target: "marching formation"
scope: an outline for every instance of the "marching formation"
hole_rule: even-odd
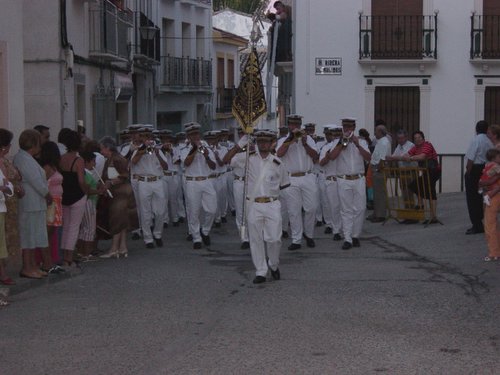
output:
[[[137,205],[140,231],[135,232],[136,239],[141,233],[146,247],[162,246],[162,227],[169,224],[176,226],[186,218],[188,226],[188,236],[195,250],[211,244],[210,230],[227,221],[228,213],[233,215],[240,233],[242,249],[250,249],[256,272],[254,283],[265,282],[269,269],[274,279],[280,279],[279,258],[282,237],[291,237],[290,251],[301,249],[303,238],[307,247],[315,247],[314,227],[325,223],[325,233],[331,233],[335,241],[343,241],[341,247],[345,250],[360,246],[360,238],[366,209],[365,167],[371,156],[367,142],[355,135],[355,119],[343,119],[341,125],[324,125],[324,137],[315,137],[315,124],[302,124],[302,116],[290,115],[287,119],[288,128],[280,129],[280,136],[269,130],[257,130],[250,136],[240,131],[237,144],[232,141],[228,130],[200,132],[200,125],[196,123],[184,124],[184,132],[173,134],[167,130],[156,131],[147,126],[132,125],[121,134],[125,141],[119,148],[122,156],[130,160],[130,179]]]

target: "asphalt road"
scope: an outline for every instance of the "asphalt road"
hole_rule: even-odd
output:
[[[468,223],[463,193],[439,196],[439,216],[444,225],[401,225],[389,220],[385,225],[366,223],[360,248],[345,251],[318,227],[316,247],[292,253],[286,250],[289,240],[285,240],[282,247],[281,280],[252,285],[254,274],[248,250],[240,250],[234,224],[230,223],[212,232],[212,249],[194,250],[184,239],[186,227],[166,229],[164,248],[148,250],[139,242],[130,241],[130,257],[88,263],[70,276],[34,282],[23,281],[12,290],[11,305],[0,311],[0,374],[378,374],[500,374],[500,263],[483,263],[486,250],[484,235],[464,236]]]

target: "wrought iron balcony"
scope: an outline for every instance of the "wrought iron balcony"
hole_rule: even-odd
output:
[[[485,59],[500,59],[500,15],[474,15],[471,16],[471,38],[470,57],[472,60]]]
[[[147,65],[156,65],[160,64],[160,30],[142,11],[135,11],[134,45],[132,46],[134,54],[134,60]]]
[[[90,4],[89,17],[90,38],[89,51],[89,56],[99,59],[125,61],[129,60],[130,50],[130,43],[128,29],[133,26],[133,14],[131,10],[119,8],[110,1],[106,0],[100,0]]]
[[[437,59],[437,14],[427,16],[405,16],[401,15],[389,16],[359,16],[359,56],[360,60],[389,60],[387,59],[406,60]]]
[[[232,105],[236,92],[236,88],[225,88],[217,88],[217,92],[216,113],[232,113]]]
[[[212,61],[200,58],[194,59],[187,57],[180,57],[162,56],[162,60],[163,76],[162,85],[170,88],[189,89],[199,90],[204,89],[210,90],[212,85]]]

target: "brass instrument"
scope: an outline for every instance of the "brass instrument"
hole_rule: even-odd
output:
[[[307,135],[305,131],[306,130],[298,129],[294,131],[293,130],[294,139],[296,140],[300,140],[302,137]]]
[[[352,132],[347,132],[349,133],[344,133],[342,134],[341,143],[342,147],[347,147],[354,133]]]

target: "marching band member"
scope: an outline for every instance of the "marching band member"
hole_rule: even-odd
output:
[[[163,170],[168,168],[167,163],[159,156],[159,149],[155,147],[151,127],[142,127],[140,132],[143,143],[139,148],[134,151],[131,160],[132,179],[137,181],[137,186],[138,200],[140,201],[139,208],[140,223],[144,240],[146,247],[150,249],[155,247],[155,242],[158,247],[163,247],[162,237],[164,213],[166,204],[163,182],[162,183]],[[152,232],[151,228],[154,220],[154,227]]]
[[[353,247],[360,247],[359,237],[362,231],[366,206],[366,195],[364,169],[364,161],[370,161],[371,157],[366,141],[358,138],[354,133],[356,125],[356,120],[352,118],[344,118],[342,122],[343,134],[342,138],[335,141],[331,149],[326,156],[331,160],[336,160],[337,164],[337,180],[340,203],[340,207],[341,219],[344,237],[343,250],[348,250]]]
[[[290,174],[291,187],[283,192],[285,197],[286,201],[292,234],[292,244],[287,248],[290,250],[296,250],[301,248],[302,237],[304,236],[308,247],[315,247],[314,236],[315,217],[317,204],[317,189],[316,178],[312,171],[314,160],[318,157],[314,141],[311,137],[304,133],[300,129],[302,117],[297,115],[290,115],[287,119],[288,121],[289,133],[287,137],[279,140],[277,147],[277,156],[282,160],[285,167]],[[304,210],[304,219],[301,211]]]
[[[233,188],[233,184],[234,180],[233,175],[231,172],[231,167],[226,164],[226,173],[224,174],[224,178],[226,186],[227,204],[227,208],[221,217],[225,218],[228,209],[233,215],[235,215],[235,206]],[[219,135],[219,145],[226,148],[226,153],[234,147],[235,147],[235,143],[229,139],[229,129],[221,129]],[[224,219],[221,220],[224,222]]]
[[[286,204],[286,200],[282,193],[281,195],[280,193],[281,212],[282,218],[282,238],[287,238],[289,237],[288,230],[289,222],[287,205]],[[284,138],[285,140],[288,135],[288,127],[284,126],[278,128],[278,141],[283,138]]]
[[[225,216],[227,209],[227,196],[225,176],[224,175],[226,171],[226,165],[223,160],[224,157],[227,152],[227,149],[218,145],[218,137],[219,131],[209,131],[205,133],[204,138],[212,151],[215,158],[216,168],[210,176],[217,195],[217,209],[214,224],[215,227],[220,227],[222,221],[226,222]]]
[[[215,217],[217,209],[217,196],[212,181],[208,179],[216,168],[215,157],[208,144],[200,139],[200,125],[193,122],[185,125],[185,130],[190,144],[181,152],[181,159],[185,170],[184,174],[186,201],[186,207],[189,232],[192,237],[193,245],[193,249],[201,249],[201,240],[208,247],[210,243],[209,233]],[[200,216],[202,208],[204,213],[204,222],[200,225]]]
[[[322,169],[322,173],[325,183],[325,187],[324,191],[326,199],[327,208],[324,212],[331,221],[331,227],[334,234],[333,239],[335,241],[340,241],[342,238],[340,234],[341,230],[340,204],[340,200],[338,192],[337,176],[337,163],[335,160],[331,160],[328,156],[330,152],[342,135],[342,127],[338,125],[333,124],[331,125],[326,125],[324,129],[325,129],[326,144],[321,149],[319,160],[319,163]],[[327,214],[327,210],[331,211]]]
[[[183,176],[184,171],[183,166],[179,158],[179,162],[176,162],[176,167],[178,178],[177,204],[178,210],[179,223],[184,223],[186,216],[186,209],[184,199],[184,194],[185,188]],[[185,149],[188,145],[185,132],[179,132],[175,134],[175,143],[174,150],[179,156],[182,154],[184,147]]]
[[[253,281],[255,285],[266,281],[266,276],[269,269],[274,280],[280,280],[279,259],[281,244],[281,223],[279,191],[290,186],[289,175],[280,159],[270,153],[271,146],[275,137],[274,133],[265,130],[255,131],[258,150],[251,154],[248,161],[248,180],[247,193],[248,209],[247,220],[252,260],[256,269],[256,276]]]
[[[163,171],[163,179],[165,192],[165,196],[167,201],[164,222],[169,225],[170,219],[175,227],[179,226],[179,220],[177,203],[178,204],[177,194],[179,187],[179,183],[177,173],[178,166],[180,161],[180,156],[173,146],[174,138],[170,130],[161,130],[159,135],[161,141],[160,152],[160,156],[167,164],[168,168]]]

